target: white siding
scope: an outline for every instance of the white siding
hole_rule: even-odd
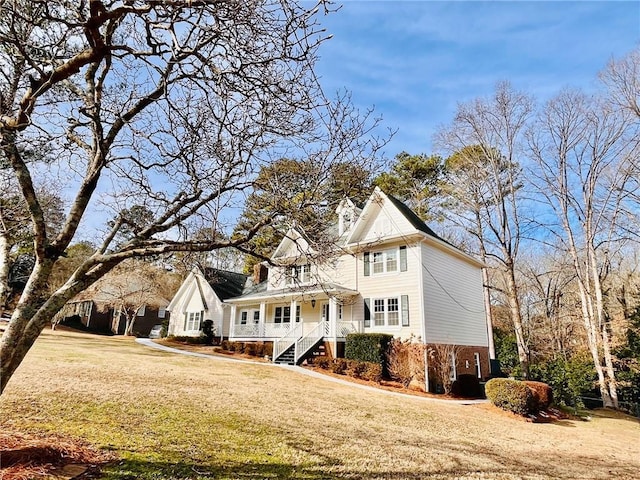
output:
[[[354,308],[354,315],[360,315],[359,319],[364,319],[364,298],[384,298],[408,296],[409,304],[409,327],[402,327],[400,318],[400,326],[374,327],[372,318],[371,327],[365,329],[364,332],[388,333],[404,339],[411,336],[422,337],[422,328],[420,304],[420,249],[419,245],[412,244],[407,247],[407,271],[401,272],[398,264],[398,271],[373,275],[372,268],[369,276],[364,275],[364,259],[363,252],[359,254],[356,266],[358,279],[357,289],[362,297],[356,297]],[[371,251],[400,247],[402,243],[374,246]],[[371,309],[373,318],[373,299]]]
[[[198,275],[198,279],[202,288],[205,302],[207,308],[205,309],[200,293],[195,275],[191,275],[184,281],[188,283],[180,288],[177,294],[171,302],[171,312],[169,328],[168,334],[178,336],[189,335],[194,336],[199,335],[199,332],[184,330],[184,321],[186,312],[199,312],[204,311],[204,315],[202,321],[210,319],[216,324],[222,321],[223,334],[228,337],[229,329],[229,325],[230,309],[224,307],[211,287],[208,283],[202,276]],[[220,331],[215,333],[219,335]]]
[[[422,243],[422,276],[425,316],[426,343],[442,343],[475,346],[488,346],[486,323],[483,299],[481,269],[456,256],[428,243]]]
[[[360,234],[356,241],[365,242],[372,242],[383,241],[386,237],[401,235],[410,235],[416,232],[415,227],[398,210],[387,198],[381,201],[381,205],[376,205],[371,209],[364,225],[360,227]]]

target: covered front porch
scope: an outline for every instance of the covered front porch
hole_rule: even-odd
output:
[[[235,298],[230,301],[231,305],[229,339],[233,341],[270,341],[274,343],[274,360],[289,347],[296,347],[295,357],[303,356],[302,349],[307,350],[320,341],[337,343],[345,340],[346,335],[363,331],[362,319],[353,318],[353,304],[358,292],[348,289],[332,287],[333,288],[320,288],[303,292],[282,290],[267,292]]]

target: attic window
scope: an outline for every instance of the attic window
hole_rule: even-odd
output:
[[[308,263],[303,265],[296,265],[291,268],[287,277],[287,285],[298,284],[305,284],[311,282],[311,267]]]

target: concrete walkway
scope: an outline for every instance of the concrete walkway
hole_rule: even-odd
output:
[[[362,389],[367,391],[407,398],[421,400],[431,402],[437,402],[449,404],[470,405],[484,403],[488,401],[483,399],[475,400],[471,399],[467,400],[443,399],[395,392],[367,385],[357,383],[327,375],[308,369],[298,366],[253,361],[244,359],[232,358],[187,351],[159,344],[148,338],[137,338],[136,342],[147,347],[153,348],[171,353],[203,358],[207,358],[215,361],[230,362],[238,362],[248,364],[259,365],[270,368],[280,368],[319,379],[336,383],[349,387]]]

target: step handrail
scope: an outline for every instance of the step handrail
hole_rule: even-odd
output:
[[[320,340],[325,336],[328,330],[329,322],[327,321],[321,321],[306,335],[296,340],[294,354],[294,362],[297,364],[300,359]]]
[[[273,357],[272,361],[274,362],[287,350],[293,345],[295,345],[296,341],[302,336],[302,323],[298,323],[295,327],[289,329],[285,335],[274,341],[273,348]]]

